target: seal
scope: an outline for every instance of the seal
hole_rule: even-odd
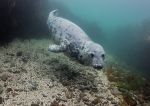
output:
[[[104,65],[105,53],[104,49],[103,48],[100,44],[93,42],[88,36],[79,26],[68,20],[63,18],[56,15],[57,14],[57,10],[54,10],[50,12],[49,15],[47,22],[48,27],[51,32],[53,38],[55,42],[55,44],[49,45],[49,46],[48,50],[52,52],[63,52],[68,54],[73,57],[74,57],[82,63],[85,64],[90,65],[97,69],[102,69]]]

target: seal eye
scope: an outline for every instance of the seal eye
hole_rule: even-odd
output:
[[[104,60],[105,59],[105,55],[103,53],[101,56],[103,59]]]
[[[92,53],[90,54],[92,58],[94,57],[94,53]]]

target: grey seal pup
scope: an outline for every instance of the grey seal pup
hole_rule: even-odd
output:
[[[48,27],[52,34],[52,38],[54,39],[55,43],[56,44],[49,45],[49,46],[48,50],[52,52],[63,52],[68,54],[73,57],[74,57],[80,61],[81,63],[85,64],[90,65],[97,69],[102,69],[104,65],[105,53],[104,49],[103,48],[100,44],[93,42],[88,36],[79,26],[68,20],[63,18],[56,15],[57,11],[58,10],[54,10],[50,12],[49,15],[47,22]]]

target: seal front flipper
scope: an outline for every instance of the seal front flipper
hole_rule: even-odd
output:
[[[66,50],[66,46],[63,44],[59,45],[53,44],[51,45],[49,45],[48,51],[55,52],[62,52]]]

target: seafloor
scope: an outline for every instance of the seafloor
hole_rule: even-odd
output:
[[[36,39],[24,40],[20,40],[16,39],[7,45],[0,47],[0,106],[134,106],[142,104],[138,99],[134,98],[131,94],[126,99],[122,92],[127,92],[131,90],[126,88],[126,83],[125,87],[121,84],[125,82],[118,82],[119,79],[121,74],[116,73],[111,65],[106,69],[100,70],[96,70],[89,66],[84,66],[74,59],[67,56],[62,53],[54,53],[47,51],[48,44],[53,42],[46,39],[34,40]],[[147,105],[143,99],[143,101],[143,106],[148,106],[148,102]],[[140,84],[136,86],[141,86]]]

